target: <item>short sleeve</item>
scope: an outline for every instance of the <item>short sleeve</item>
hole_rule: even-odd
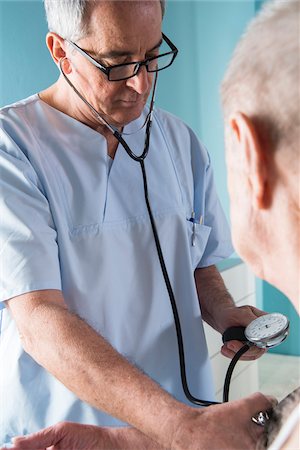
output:
[[[195,167],[194,170],[194,180],[195,198],[194,202],[203,205],[201,209],[204,211],[203,224],[211,228],[206,247],[200,262],[197,267],[200,268],[207,267],[215,264],[224,259],[229,257],[234,251],[231,240],[231,235],[229,227],[215,187],[213,171],[209,155],[206,149],[205,149],[200,142],[200,153],[206,152],[206,161],[205,172],[201,170],[201,174],[197,173],[197,165],[195,160],[194,163]]]
[[[30,162],[18,146],[12,136],[10,136],[1,127],[0,132],[0,302],[31,291],[46,289],[61,289],[61,282],[56,231],[48,202],[38,177]]]

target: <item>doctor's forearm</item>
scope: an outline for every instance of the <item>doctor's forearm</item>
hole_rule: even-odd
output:
[[[202,313],[203,320],[205,321],[215,329],[222,333],[225,331],[222,321],[222,311],[227,308],[235,306],[234,302],[226,287],[222,278],[219,272],[215,266],[210,266],[205,268],[196,269],[195,274],[195,281]]]
[[[28,308],[26,308],[26,298],[17,300],[9,306],[18,326],[25,350],[40,364],[57,378],[80,398],[95,407],[130,424],[163,446],[169,447],[178,422],[188,408],[174,399],[149,378],[143,374],[112,348],[108,343],[80,318],[70,313],[65,307],[60,304],[38,299],[28,299]],[[24,308],[28,310],[25,318],[24,314]]]

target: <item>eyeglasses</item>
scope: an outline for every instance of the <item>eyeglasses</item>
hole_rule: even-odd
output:
[[[151,73],[160,71],[165,69],[171,65],[178,54],[178,50],[175,45],[171,42],[167,36],[162,33],[162,37],[163,39],[171,49],[171,51],[155,56],[146,59],[142,61],[131,62],[127,63],[110,66],[105,66],[90,56],[87,52],[71,41],[66,39],[66,41],[82,55],[86,58],[95,66],[103,72],[107,76],[109,81],[119,81],[128,79],[135,76],[139,73],[141,67],[145,65],[147,72]]]

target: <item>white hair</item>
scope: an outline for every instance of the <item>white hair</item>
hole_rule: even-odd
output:
[[[271,149],[285,148],[291,150],[295,149],[299,155],[299,111],[300,107],[299,100],[299,23],[300,4],[298,0],[274,0],[266,3],[262,10],[249,26],[236,48],[224,78],[221,91],[225,121],[232,112],[241,111],[249,116],[262,134],[264,140],[271,142]]]
[[[66,39],[74,41],[84,38],[88,33],[89,15],[93,7],[98,0],[44,0],[44,4],[49,31],[54,32]],[[162,12],[162,17],[164,16],[166,0],[160,0]]]

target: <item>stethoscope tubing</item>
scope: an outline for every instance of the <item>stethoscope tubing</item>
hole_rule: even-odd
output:
[[[182,385],[185,395],[190,402],[198,406],[210,406],[214,404],[218,404],[218,402],[207,401],[194,397],[191,393],[188,387],[186,372],[185,359],[182,331],[177,307],[175,298],[169,277],[159,239],[156,224],[153,215],[148,195],[147,179],[144,161],[140,161],[143,177],[145,200],[155,241],[158,256],[169,297],[172,309],[177,337],[181,377]]]
[[[131,149],[116,127],[110,124],[93,106],[78,90],[67,76],[64,71],[62,65],[63,61],[67,59],[66,57],[60,59],[59,63],[60,71],[66,81],[73,90],[92,112],[94,116],[104,124],[112,133],[118,141],[123,147],[128,155],[134,160],[138,162],[144,161],[148,153],[149,147],[150,136],[150,132],[152,124],[153,116],[153,112],[155,101],[155,97],[158,74],[158,72],[155,73],[153,89],[152,90],[152,94],[149,111],[145,122],[146,126],[145,140],[143,152],[139,155],[136,155]]]

